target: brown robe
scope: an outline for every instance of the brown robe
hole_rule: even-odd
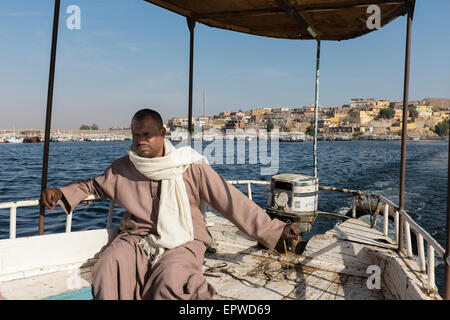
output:
[[[183,174],[187,194],[189,199],[194,231],[194,240],[170,250],[166,250],[160,260],[149,270],[148,257],[138,243],[142,238],[150,233],[156,233],[161,182],[150,180],[137,171],[127,155],[115,161],[100,175],[92,179],[71,183],[59,188],[63,194],[63,199],[58,202],[67,213],[89,195],[93,195],[99,199],[114,199],[115,203],[126,210],[120,224],[120,232],[110,245],[102,252],[93,270],[93,294],[96,299],[209,299],[215,294],[215,290],[206,280],[201,271],[206,248],[211,244],[212,240],[204,222],[200,207],[201,198],[244,232],[266,247],[273,249],[282,233],[285,223],[276,219],[271,220],[264,210],[219,175],[207,164],[201,161],[191,164]]]

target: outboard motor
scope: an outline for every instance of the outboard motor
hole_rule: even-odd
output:
[[[295,223],[298,227],[301,235],[306,232],[309,232],[317,216],[318,200],[318,195],[319,187],[318,178],[301,174],[279,174],[272,176],[268,202],[266,210],[271,218],[276,218],[288,223]],[[295,249],[296,244],[291,243],[291,250]]]

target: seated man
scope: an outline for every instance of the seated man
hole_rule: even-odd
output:
[[[247,234],[268,248],[274,249],[279,239],[298,239],[298,227],[269,217],[261,208],[216,173],[207,163],[205,158],[188,146],[176,149],[165,137],[165,131],[161,117],[156,111],[144,109],[137,112],[131,120],[133,143],[128,155],[114,161],[102,174],[92,179],[71,183],[61,187],[43,191],[41,198],[43,204],[52,210],[58,202],[67,214],[90,194],[99,199],[111,199],[126,210],[120,224],[120,233],[101,254],[93,270],[93,294],[95,299],[211,299],[216,291],[206,280],[201,271],[205,251],[212,241],[201,212],[201,201],[205,201]]]

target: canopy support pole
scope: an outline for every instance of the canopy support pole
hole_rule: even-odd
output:
[[[448,165],[447,180],[448,178],[447,191],[447,205],[446,228],[446,249],[444,257],[445,269],[445,273],[444,294],[444,300],[450,300],[450,266],[447,261],[447,260],[450,255],[450,160],[450,129],[449,131],[449,138]]]
[[[50,137],[51,123],[52,112],[53,96],[54,80],[56,56],[57,42],[59,21],[60,5],[60,0],[55,0],[54,8],[53,25],[52,37],[51,52],[49,72],[49,76],[47,100],[46,116],[45,131],[45,136],[43,158],[42,174],[41,185],[41,194],[47,187],[48,162],[49,156]],[[38,231],[38,235],[42,235],[44,232],[45,208],[41,200],[40,207],[39,226]]]
[[[314,131],[313,154],[313,162],[314,177],[317,178],[317,135],[318,121],[319,87],[319,77],[320,55],[320,44],[321,44],[320,40],[317,40],[316,62],[315,85],[315,99],[314,108],[315,112],[314,119]]]
[[[409,2],[408,5],[406,38],[405,61],[404,77],[403,100],[403,109],[402,128],[401,151],[401,166],[400,179],[399,202],[399,209],[404,209],[405,180],[406,156],[407,127],[408,108],[409,98],[409,89],[410,67],[410,59],[411,37],[413,14],[414,7],[413,3]],[[400,253],[403,249],[403,236],[404,220],[401,214],[400,216],[399,227],[398,250]]]
[[[187,17],[187,22],[190,34],[190,49],[189,72],[189,91],[188,114],[188,145],[191,146],[192,142],[192,136],[193,132],[192,123],[192,111],[193,89],[193,70],[194,48],[194,31],[196,22],[193,18]]]

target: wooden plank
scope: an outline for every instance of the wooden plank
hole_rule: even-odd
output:
[[[295,282],[281,281],[270,281],[267,278],[255,277],[247,275],[249,269],[256,266],[258,260],[254,257],[247,257],[248,259],[244,262],[233,265],[226,261],[215,259],[205,258],[205,264],[208,266],[221,265],[220,262],[226,262],[229,264],[213,273],[204,274],[208,282],[213,285],[217,292],[222,297],[243,300],[251,299],[258,300],[280,300],[287,296],[295,287]],[[251,265],[247,270],[240,268],[244,265]]]
[[[390,238],[374,228],[370,228],[365,222],[357,219],[350,219],[342,223],[325,233],[333,236],[339,239],[362,243],[373,245],[389,249],[394,249],[395,247]]]

